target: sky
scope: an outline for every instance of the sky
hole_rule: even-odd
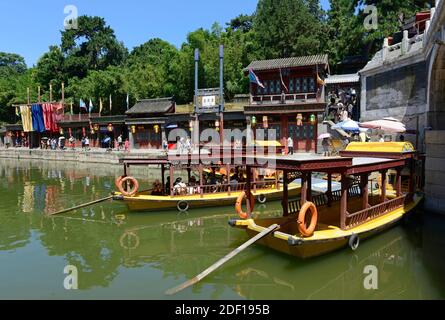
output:
[[[209,29],[215,21],[223,26],[233,18],[241,14],[250,14],[254,12],[257,4],[257,0],[128,0],[124,1],[98,0],[0,0],[0,51],[19,54],[25,58],[26,63],[30,67],[36,63],[40,56],[47,52],[50,45],[60,45],[60,33],[68,13],[64,13],[65,6],[70,5],[76,6],[79,15],[97,15],[105,18],[106,23],[112,27],[119,41],[123,41],[126,47],[130,49],[142,44],[152,38],[160,38],[169,42],[178,47],[185,41],[188,33],[201,27]],[[328,0],[320,0],[323,8],[327,9],[329,5]]]

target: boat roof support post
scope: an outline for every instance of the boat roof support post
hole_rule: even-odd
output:
[[[251,201],[251,199],[253,196],[251,190],[252,169],[250,166],[246,165],[246,193],[247,201],[246,205],[247,209],[247,213],[250,219],[251,215],[252,211],[253,211],[250,205]]]
[[[253,181],[252,179],[253,183],[253,188],[255,194],[257,190],[256,191],[257,187],[256,189],[256,181],[257,169],[255,168],[251,169],[253,170],[253,179],[252,177]]]
[[[161,164],[161,174],[162,192],[164,195],[165,191],[165,168],[164,164]]]
[[[307,200],[307,195],[308,185],[307,176],[306,172],[302,172],[301,175],[301,195],[300,206],[302,207]],[[284,182],[284,178],[283,176],[283,180]]]
[[[285,170],[283,172],[283,196],[282,200],[283,216],[288,216],[289,214],[289,210],[288,191],[288,172],[289,171]]]
[[[414,194],[415,190],[415,161],[412,157],[409,161],[410,176],[409,185],[409,199],[411,200]]]
[[[340,210],[340,228],[344,230],[346,227],[347,206],[348,196],[348,183],[346,175],[342,172],[341,179],[341,189]]]
[[[202,199],[203,195],[203,167],[201,163],[200,163],[198,167],[199,173],[199,184],[200,196]]]
[[[307,193],[306,197],[307,201],[312,201],[312,172],[308,171],[310,172],[307,172]]]
[[[328,207],[330,207],[332,202],[332,173],[328,173],[327,186],[327,193],[326,193],[328,200]]]
[[[396,196],[399,197],[402,195],[401,186],[401,180],[402,174],[401,176],[402,167],[397,167],[396,170]]]
[[[188,183],[190,186],[191,172],[191,168],[189,165],[187,168],[187,173]]]
[[[170,196],[172,197],[174,196],[173,191],[173,185],[174,173],[174,169],[173,165],[170,165],[169,169],[170,183]]]
[[[360,186],[362,201],[362,209],[366,209],[369,208],[369,198],[368,181],[369,175],[368,173],[364,173],[360,175]]]
[[[383,170],[380,172],[381,176],[381,187],[380,185],[381,192],[380,199],[381,203],[387,202],[386,201],[386,196],[387,178],[387,170]]]
[[[229,163],[227,163],[226,166],[226,171],[227,187],[227,193],[229,197],[231,193],[230,174],[231,167]]]

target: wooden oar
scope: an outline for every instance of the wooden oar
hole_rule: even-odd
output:
[[[254,243],[280,227],[278,224],[273,224],[266,229],[237,248],[208,268],[195,277],[176,287],[168,290],[166,292],[167,295],[171,295],[175,294],[192,285],[197,283],[209,274],[234,257],[239,253]]]
[[[86,203],[70,208],[59,211],[52,213],[47,214],[49,215],[55,215],[68,212],[74,210],[85,207],[102,202],[113,198],[113,195],[110,196],[96,200]]]
[[[113,195],[100,199],[96,200],[83,204],[70,208],[59,211],[57,212],[47,214],[49,215],[55,215],[68,212],[71,211],[88,206],[102,202],[113,198]],[[154,189],[147,189],[139,192],[140,193],[151,191]]]

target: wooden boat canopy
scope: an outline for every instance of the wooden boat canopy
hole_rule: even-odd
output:
[[[248,166],[254,168],[268,168],[272,162],[277,170],[298,171],[302,172],[309,171],[328,173],[359,174],[366,172],[379,171],[405,165],[405,159],[401,159],[365,157],[325,157],[313,155],[302,155],[300,158],[298,155],[291,157],[248,157],[243,161],[246,161]]]
[[[409,142],[369,142],[365,143],[357,142],[352,142],[348,144],[345,150],[340,152],[340,156],[351,157],[382,157],[394,159],[404,159],[413,158],[416,154],[414,146]]]

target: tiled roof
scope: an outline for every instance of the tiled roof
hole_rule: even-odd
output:
[[[327,53],[322,55],[318,55],[295,57],[285,58],[279,59],[265,60],[255,61],[251,62],[249,66],[244,69],[244,71],[248,71],[249,69],[258,70],[263,70],[284,68],[295,67],[307,66],[320,65],[320,64],[327,65],[328,63],[328,57]]]
[[[140,114],[155,114],[166,113],[173,110],[174,104],[173,97],[168,98],[150,99],[146,99],[140,100],[130,109],[125,113],[129,115]]]
[[[358,83],[360,80],[359,76],[356,72],[355,74],[347,74],[335,75],[331,75],[324,80],[326,84],[333,84],[352,83]]]

